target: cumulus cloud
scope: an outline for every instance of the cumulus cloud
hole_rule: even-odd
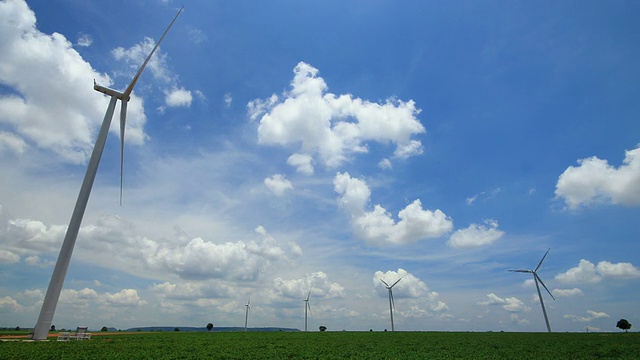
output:
[[[27,143],[20,137],[12,133],[6,132],[4,131],[0,131],[0,152],[5,152],[8,150],[16,154],[20,154],[24,153],[27,148]]]
[[[77,41],[77,45],[83,47],[87,47],[91,46],[93,42],[93,37],[92,39],[91,35],[82,33],[83,34],[80,34]]]
[[[192,238],[182,235],[177,239],[151,239],[137,234],[134,225],[117,216],[108,214],[103,216],[95,223],[81,226],[79,238],[84,240],[76,244],[75,254],[97,265],[112,267],[120,267],[138,275],[142,273],[152,276],[159,273],[172,274],[187,279],[217,278],[231,280],[256,280],[267,269],[274,264],[289,262],[301,255],[302,251],[296,243],[290,241],[285,244],[280,244],[262,226],[256,227],[254,236],[248,239],[234,242],[215,242],[198,237]],[[67,226],[57,225],[48,226],[39,221],[24,219],[5,220],[4,226],[0,226],[0,241],[4,248],[0,254],[0,259],[6,262],[16,262],[20,256],[28,256],[30,264],[40,266],[50,264],[39,257],[45,254],[58,253]],[[104,254],[114,254],[106,259]]]
[[[13,312],[22,312],[25,308],[17,302],[18,301],[9,296],[5,296],[1,298],[0,299],[0,309],[4,309],[2,308],[8,309]]]
[[[128,66],[129,71],[125,73],[119,74],[131,79],[135,74],[148,55],[153,49],[156,43],[151,37],[146,37],[139,43],[135,44],[129,48],[119,47],[112,50],[112,56],[117,60],[125,62]],[[145,69],[148,69],[154,78],[163,82],[170,82],[173,78],[168,68],[167,61],[167,55],[162,53],[160,48],[158,48],[148,63]]]
[[[606,261],[602,261],[595,265],[589,261],[581,258],[577,267],[572,268],[563,273],[556,275],[556,279],[564,283],[596,283],[600,281],[604,278],[640,278],[640,269],[636,268],[633,264],[621,262],[616,264]]]
[[[47,34],[40,32],[36,27],[36,16],[24,1],[0,1],[0,53],[0,84],[9,89],[0,95],[0,124],[4,128],[0,138],[0,150],[7,149],[19,154],[31,145],[56,153],[64,162],[82,163],[87,160],[93,146],[95,135],[103,118],[107,103],[105,97],[94,91],[91,86],[92,78],[107,87],[113,84],[109,77],[94,70],[73,47],[72,43],[59,33]],[[141,144],[144,139],[143,127],[146,120],[140,99],[133,97],[129,107],[130,113],[127,132],[129,143]]]
[[[291,182],[285,178],[285,175],[280,174],[276,174],[271,177],[264,179],[264,183],[267,188],[277,196],[283,196],[287,190],[292,190],[293,188]]]
[[[283,297],[300,300],[304,297],[311,291],[311,298],[321,298],[325,299],[332,298],[342,298],[345,296],[344,289],[340,284],[329,281],[328,276],[322,271],[306,274],[303,278],[295,279],[284,279],[280,277],[276,278],[273,282],[272,297],[278,298]]]
[[[375,292],[380,297],[388,297],[388,291],[385,285],[380,280],[384,280],[387,284],[391,285],[400,279],[402,279],[392,288],[394,299],[398,299],[415,300],[406,302],[410,307],[400,310],[398,314],[402,313],[406,317],[421,317],[432,312],[441,312],[449,310],[448,306],[443,302],[438,299],[439,293],[430,290],[426,283],[405,270],[400,268],[396,271],[390,270],[385,272],[379,271],[375,272],[372,280]]]
[[[137,290],[133,289],[124,289],[119,292],[115,293],[105,293],[103,297],[102,296],[103,301],[111,305],[120,306],[136,306],[145,305],[147,302],[139,297]]]
[[[20,256],[11,251],[0,249],[0,264],[11,264],[16,263],[20,261]]]
[[[189,107],[191,104],[193,99],[191,91],[187,90],[183,88],[177,88],[175,87],[169,90],[165,90],[165,101],[168,107]]]
[[[371,193],[364,180],[353,178],[347,173],[338,173],[334,178],[334,190],[339,194],[338,203],[351,213],[353,226],[357,235],[361,238],[374,244],[405,244],[431,238],[437,238],[451,231],[454,223],[440,210],[424,210],[419,199],[415,200],[398,213],[398,222],[394,220],[389,212],[380,205],[375,205],[373,211],[367,211],[369,200]]]
[[[0,243],[2,243],[5,251],[10,252],[16,255],[24,255],[28,256],[41,253],[52,252],[58,251],[66,230],[66,226],[60,225],[47,226],[40,221],[28,219],[10,219],[5,221],[2,228],[0,228]]]
[[[295,153],[317,158],[326,168],[334,168],[349,160],[355,154],[368,152],[367,142],[375,142],[395,145],[394,157],[404,158],[422,153],[422,145],[420,141],[411,138],[415,135],[424,133],[425,129],[416,117],[420,111],[412,100],[406,102],[395,99],[389,99],[383,103],[374,103],[354,97],[350,94],[337,95],[327,92],[328,87],[323,78],[319,77],[317,69],[301,61],[294,69],[294,77],[291,83],[291,90],[283,95],[283,99],[279,99],[275,94],[264,100],[257,99],[247,105],[250,119],[260,118],[258,129],[258,142],[265,145],[300,146],[300,150]]]
[[[492,219],[484,220],[485,225],[472,224],[467,228],[458,230],[454,233],[453,233],[448,242],[449,245],[457,248],[476,247],[488,245],[499,239],[504,235],[504,231],[498,230],[498,222]]]
[[[556,198],[563,199],[570,209],[575,209],[587,205],[599,203],[609,203],[631,206],[640,205],[640,147],[625,152],[625,158],[622,165],[618,167],[609,165],[608,161],[594,157],[587,158],[578,160],[579,166],[570,166],[561,174],[556,185]]]
[[[531,310],[531,308],[527,306],[520,300],[515,297],[503,298],[505,299],[499,297],[493,293],[491,293],[486,295],[488,299],[487,301],[479,302],[477,304],[486,306],[493,305],[499,305],[505,310],[512,313],[516,313],[527,312]]]
[[[582,316],[572,315],[568,314],[563,316],[563,318],[573,320],[571,321],[578,322],[589,322],[596,319],[603,318],[608,318],[610,317],[607,313],[603,312],[599,312],[591,310],[587,310],[587,316]]]
[[[580,296],[584,296],[584,294],[582,290],[578,288],[573,288],[571,289],[556,289],[552,290],[552,294],[556,297],[569,297]]]
[[[297,172],[307,175],[313,175],[314,171],[313,163],[313,159],[311,156],[304,154],[292,154],[287,160],[287,164],[293,167],[295,167]]]

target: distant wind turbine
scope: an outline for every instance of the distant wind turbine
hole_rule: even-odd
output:
[[[52,275],[32,338],[36,340],[46,340],[67,272],[73,250],[84,214],[106,141],[117,100],[121,100],[120,127],[120,168],[121,172],[120,179],[120,204],[122,203],[124,132],[126,119],[127,105],[131,94],[142,72],[163,39],[184,8],[181,8],[158,41],[133,78],[130,84],[121,92],[98,85],[94,82],[94,89],[100,92],[111,96],[96,142],[93,149],[85,175],[61,249]]]
[[[551,330],[546,310],[544,304],[543,298],[539,286],[539,282],[544,287],[551,297],[551,298],[555,300],[554,296],[552,294],[546,286],[538,275],[537,272],[547,255],[550,249],[548,249],[534,270],[518,269],[520,270],[508,270],[514,272],[527,273],[531,273],[533,276],[543,313],[546,325],[548,332],[551,332]]]
[[[311,311],[309,301],[311,289],[310,289],[307,296],[303,301],[305,302],[305,333],[307,330],[307,309],[310,313]]]
[[[247,331],[248,318],[249,312],[251,306],[250,305],[250,295],[249,297],[248,302],[249,303],[245,304],[245,320],[244,331]]]
[[[378,279],[384,284],[388,291],[389,300],[390,312],[391,325],[392,331],[395,331],[394,327],[393,314],[393,310],[395,307],[394,298],[393,300],[392,288],[403,278],[400,278],[390,286],[388,283],[381,279]]]

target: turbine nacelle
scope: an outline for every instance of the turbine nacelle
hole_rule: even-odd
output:
[[[102,86],[96,83],[95,79],[94,82],[94,90],[100,92],[109,96],[115,97],[120,100],[124,102],[130,100],[130,96],[125,96],[125,94],[116,90]]]

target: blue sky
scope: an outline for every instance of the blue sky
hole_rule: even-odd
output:
[[[387,291],[378,279],[401,280],[394,288],[396,330],[545,331],[544,322],[532,278],[506,270],[534,268],[547,249],[552,248],[538,273],[557,300],[543,293],[553,331],[613,330],[620,317],[638,323],[636,298],[640,293],[639,225],[640,187],[640,84],[640,26],[633,15],[639,11],[637,2],[576,2],[286,1],[189,2],[140,79],[129,104],[125,152],[124,203],[119,205],[119,146],[117,124],[114,120],[53,323],[58,327],[183,325],[243,326],[245,301],[251,296],[250,326],[304,327],[304,298],[311,289],[309,329],[324,325],[331,330],[390,329]],[[173,1],[98,2],[0,1],[0,264],[0,322],[2,326],[34,326],[108,99],[92,89],[93,82],[123,90],[181,4]]]

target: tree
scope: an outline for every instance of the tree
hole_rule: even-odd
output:
[[[177,327],[175,328],[174,329],[175,332],[179,332],[181,330]]]
[[[326,331],[327,327],[325,326],[321,326],[320,325],[319,330],[322,332]]]
[[[617,322],[616,327],[619,328],[624,331],[627,332],[632,327],[632,323],[631,325],[626,319],[621,319]]]
[[[101,329],[101,332],[107,332],[108,330],[109,329],[105,326],[104,325]]]
[[[211,331],[213,327],[213,324],[212,323],[208,323],[206,327],[208,331]]]
[[[56,329],[55,330],[55,325],[51,325],[50,330],[51,331],[55,331]]]

